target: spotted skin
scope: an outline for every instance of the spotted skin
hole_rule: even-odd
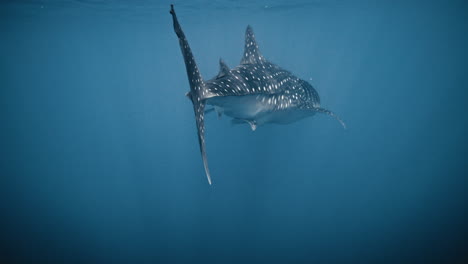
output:
[[[205,106],[210,105],[214,106],[206,112],[216,111],[219,115],[224,114],[233,118],[232,124],[249,124],[252,130],[256,130],[258,126],[270,123],[283,124],[291,123],[318,113],[326,114],[335,118],[345,127],[344,123],[336,114],[320,107],[320,98],[317,92],[310,84],[267,60],[260,53],[252,28],[248,26],[246,30],[244,52],[240,64],[231,70],[224,61],[220,60],[220,70],[217,76],[210,80],[204,81],[199,71],[185,36],[178,22],[173,6],[170,6],[174,24],[174,30],[178,37],[185,63],[190,86],[190,91],[186,94],[192,101],[194,108],[200,148],[205,169],[209,184],[212,184],[206,156],[204,130],[204,122]]]
[[[170,13],[173,19],[174,30],[179,40],[181,50],[185,63],[190,86],[190,91],[186,94],[192,102],[194,110],[199,144],[200,149],[207,178],[210,185],[211,185],[211,178],[206,155],[205,138],[204,134],[205,130],[204,121],[204,114],[206,101],[203,99],[206,92],[205,84],[197,66],[189,45],[184,33],[178,21],[173,5],[171,5]]]

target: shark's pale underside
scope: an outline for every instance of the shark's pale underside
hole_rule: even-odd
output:
[[[265,59],[259,51],[252,28],[248,26],[246,30],[244,53],[239,66],[231,69],[220,59],[220,73],[211,80],[203,80],[196,63],[184,33],[178,21],[172,4],[171,11],[175,32],[179,40],[180,47],[183,55],[190,86],[190,91],[186,94],[192,102],[194,108],[199,144],[204,165],[209,184],[211,184],[211,178],[206,156],[205,137],[204,114],[212,109],[205,111],[205,105],[212,105],[218,116],[224,114],[233,118],[231,122],[249,124],[253,131],[259,126],[268,123],[287,124],[318,113],[324,113],[335,118],[345,127],[344,122],[332,112],[320,107],[320,99],[316,90],[308,83]]]

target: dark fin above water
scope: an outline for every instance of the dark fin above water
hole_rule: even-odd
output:
[[[333,112],[323,108],[313,108],[314,111],[317,112],[325,114],[330,116],[334,118],[338,121],[339,121],[341,125],[342,125],[344,129],[346,129],[346,125],[342,119],[340,118]]]
[[[216,78],[220,78],[225,76],[229,74],[230,70],[226,63],[225,63],[221,58],[219,62],[220,66],[220,69],[218,75],[217,74]]]
[[[206,154],[205,142],[204,131],[205,133],[204,123],[205,95],[207,91],[205,87],[205,83],[199,71],[187,40],[183,31],[178,21],[173,5],[171,5],[170,15],[172,14],[174,30],[178,38],[185,64],[190,87],[190,91],[187,95],[191,100],[193,104],[196,122],[199,145],[207,178],[210,185],[211,185],[211,179]]]
[[[259,51],[258,45],[257,45],[253,31],[250,25],[248,25],[246,30],[245,37],[245,41],[244,52],[243,57],[241,61],[241,64],[252,64],[261,63],[265,61],[264,57],[263,57]]]

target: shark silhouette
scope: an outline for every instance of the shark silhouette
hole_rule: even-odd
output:
[[[171,5],[170,13],[173,19],[174,30],[178,38],[185,64],[191,90],[185,95],[192,101],[194,109],[200,149],[208,182],[211,186],[211,178],[206,155],[204,117],[205,112],[217,111],[219,117],[224,114],[233,118],[231,123],[238,124],[249,124],[252,130],[256,130],[258,126],[269,123],[286,124],[291,123],[318,113],[327,114],[337,119],[345,129],[345,123],[336,115],[332,112],[320,107],[320,99],[316,90],[308,83],[265,59],[259,51],[252,28],[247,26],[245,37],[244,53],[239,66],[231,69],[220,59],[220,72],[213,79],[204,81],[199,71],[187,40],[178,21],[173,5]],[[205,110],[205,105],[212,105],[213,109]]]

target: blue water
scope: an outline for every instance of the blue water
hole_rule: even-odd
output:
[[[466,263],[468,226],[467,159],[468,39],[467,35],[468,7],[463,1],[292,1],[280,0],[228,1],[173,1],[180,20],[203,76],[208,79],[217,74],[220,56],[232,67],[238,64],[242,55],[244,31],[248,23],[253,27],[261,51],[266,58],[310,82],[320,94],[323,106],[337,113],[349,125],[346,131],[332,118],[320,115],[289,125],[267,125],[253,132],[246,126],[231,126],[227,117],[206,116],[207,153],[213,180],[212,187],[207,183],[199,151],[192,106],[184,95],[189,89],[182,57],[169,12],[169,1],[71,1],[32,1],[3,1],[0,5],[0,169],[0,262],[5,263],[427,263]]]

